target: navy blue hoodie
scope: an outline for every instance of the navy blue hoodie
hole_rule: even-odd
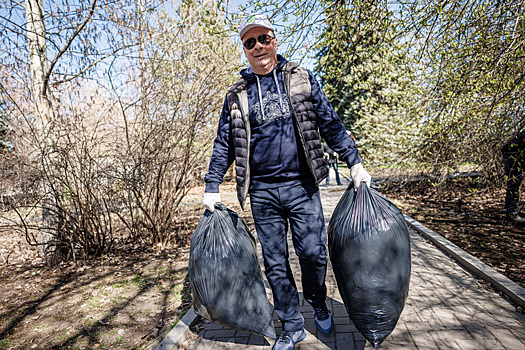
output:
[[[251,130],[250,153],[251,189],[261,189],[275,187],[277,183],[298,179],[306,178],[313,183],[313,178],[309,169],[303,152],[298,152],[298,143],[296,139],[296,133],[288,100],[286,96],[281,70],[282,66],[287,62],[284,58],[280,57],[277,66],[268,74],[264,76],[256,75],[251,67],[241,70],[241,76],[248,81],[247,90]]]
[[[288,61],[278,54],[278,65],[268,74],[263,76],[254,74],[252,67],[241,70],[241,76],[248,82],[247,90],[251,131],[250,150],[250,164],[251,182],[250,189],[262,189],[280,186],[284,182],[300,180],[314,183],[314,179],[308,166],[303,152],[299,152],[300,146],[284,87],[281,69]],[[225,99],[220,119],[212,157],[208,173],[205,178],[206,186],[205,192],[219,192],[219,186],[228,168],[234,160],[234,149],[229,131],[230,115],[228,108],[227,100]],[[338,118],[330,103],[312,73],[308,71],[312,89],[312,100],[315,110],[326,115],[327,119],[338,120],[335,124],[342,129]],[[353,141],[353,149],[343,153],[353,154],[346,161],[351,165],[361,161],[357,154]]]

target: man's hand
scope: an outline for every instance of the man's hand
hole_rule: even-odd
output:
[[[203,203],[206,209],[213,213],[214,209],[215,204],[221,202],[221,198],[220,193],[215,193],[205,192],[203,198]]]
[[[370,188],[371,181],[371,177],[367,171],[366,171],[362,165],[362,163],[356,163],[358,164],[354,164],[350,169],[350,172],[351,178],[354,183],[354,189],[356,192],[362,182],[365,182],[368,187]]]

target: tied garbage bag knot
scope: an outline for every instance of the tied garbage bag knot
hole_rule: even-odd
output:
[[[188,273],[193,295],[193,303],[196,313],[209,320],[227,327],[248,331],[275,339],[276,335],[274,330],[271,305],[267,298],[261,271],[257,259],[255,249],[255,240],[247,228],[243,220],[233,211],[226,208],[223,203],[217,203],[213,212],[205,211],[194,232],[191,240]]]
[[[339,290],[350,318],[358,330],[376,349],[394,329],[403,309],[408,295],[411,267],[410,244],[408,228],[402,213],[395,205],[376,191],[362,184],[356,192],[351,183],[339,201],[334,211],[328,227],[328,240],[330,257]]]

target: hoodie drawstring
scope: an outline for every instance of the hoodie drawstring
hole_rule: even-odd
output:
[[[276,85],[279,97],[280,104],[281,108],[281,111],[284,115],[285,113],[285,112],[283,104],[282,97],[279,85],[277,78],[276,72],[274,69],[273,72],[274,81]]]
[[[262,114],[263,120],[267,120],[266,119],[264,111],[264,107],[263,104],[262,95],[259,78],[258,77],[256,74],[255,76],[257,80],[257,83],[259,99],[260,107]]]
[[[273,74],[274,82],[276,86],[278,92],[280,105],[282,114],[284,115],[286,111],[285,110],[281,93],[280,89],[279,84],[275,70],[273,70]],[[259,77],[255,75],[257,81],[257,85],[259,100],[263,120],[266,120],[263,103],[262,94]]]

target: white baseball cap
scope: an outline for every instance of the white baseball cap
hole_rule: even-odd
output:
[[[245,17],[243,19],[239,28],[239,33],[241,40],[246,32],[250,29],[256,27],[262,27],[267,28],[273,31],[273,27],[269,20],[265,15],[261,14],[252,13]]]

